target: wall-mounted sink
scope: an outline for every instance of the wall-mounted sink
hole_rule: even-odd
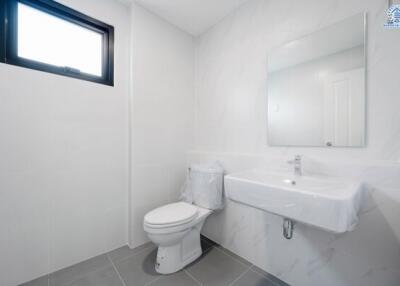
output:
[[[268,171],[258,169],[237,173],[225,176],[225,188],[229,199],[241,203],[299,222],[305,223],[314,226],[333,232],[340,233],[353,230],[358,221],[358,212],[360,208],[363,186],[362,182],[349,181],[342,179],[320,176],[295,176],[289,173],[268,172]]]

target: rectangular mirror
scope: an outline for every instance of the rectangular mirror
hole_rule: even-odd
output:
[[[317,146],[340,147],[361,147],[365,145],[366,81],[365,65],[366,61],[365,51],[366,15],[360,14],[299,39],[290,42],[280,47],[271,53],[268,58],[268,143],[273,146]]]

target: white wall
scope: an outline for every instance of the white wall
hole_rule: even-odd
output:
[[[294,154],[301,153],[318,160],[310,160],[311,169],[324,169],[329,173],[367,178],[374,191],[369,205],[364,209],[358,231],[339,236],[298,225],[295,240],[285,241],[281,234],[281,219],[234,203],[229,203],[225,211],[210,217],[203,232],[245,258],[294,285],[344,285],[396,286],[400,280],[399,222],[399,165],[391,162],[400,158],[399,134],[400,124],[398,82],[393,81],[400,59],[395,56],[400,46],[398,30],[384,30],[386,0],[335,0],[279,1],[253,0],[196,40],[136,5],[131,6],[132,20],[128,9],[110,0],[63,0],[65,4],[116,26],[116,84],[114,88],[11,66],[0,65],[0,227],[0,285],[15,285],[125,244],[127,240],[126,226],[130,225],[129,240],[131,247],[148,241],[142,229],[142,217],[148,210],[176,199],[185,173],[185,151],[191,147],[188,162],[205,162],[219,158],[229,172],[251,168],[256,166],[286,168],[282,163]],[[364,10],[369,11],[368,58],[368,148],[354,149],[296,148],[271,148],[266,145],[266,58],[268,51],[286,42]],[[335,162],[319,163],[330,159],[341,160],[351,165],[349,161],[386,160],[382,163],[355,164],[345,167],[331,167]],[[130,210],[127,223],[128,187]],[[129,158],[132,170],[128,175]],[[128,107],[132,115],[128,121]]]
[[[229,173],[258,166],[267,168],[287,168],[284,162],[295,154],[303,154],[319,169],[325,169],[327,173],[356,176],[368,181],[374,191],[369,204],[365,207],[358,229],[348,234],[334,235],[297,224],[294,240],[288,241],[282,238],[281,218],[234,203],[228,203],[226,210],[209,218],[205,226],[204,233],[224,246],[295,286],[331,285],[336,286],[376,285],[397,286],[400,279],[400,226],[398,220],[400,214],[399,177],[400,167],[396,162],[400,157],[400,143],[399,82],[394,79],[400,60],[396,55],[400,47],[399,30],[384,30],[387,0],[334,0],[280,1],[252,0],[196,40],[196,102],[195,141],[193,152],[189,152],[188,162],[205,162],[217,159],[221,161]],[[368,113],[367,148],[288,148],[268,147],[266,142],[267,94],[267,53],[286,42],[364,11],[368,12],[368,40],[367,91]]]
[[[62,3],[115,26],[115,88],[7,65],[0,65],[0,74],[2,81],[0,87],[0,130],[2,137],[0,143],[1,167],[0,194],[0,225],[5,235],[0,235],[0,286],[16,285],[113,249],[127,243],[134,247],[148,241],[142,226],[143,215],[152,208],[178,199],[181,183],[184,177],[186,165],[186,151],[192,143],[194,96],[194,38],[134,4],[130,8],[112,0],[90,1],[66,0]]]
[[[387,0],[349,1],[339,0],[309,1],[305,2],[293,1],[279,1],[253,0],[208,32],[196,40],[197,73],[196,90],[197,94],[195,144],[195,150],[226,152],[283,154],[300,152],[332,158],[346,158],[350,153],[353,158],[365,159],[369,158],[392,159],[400,159],[400,149],[396,140],[398,116],[396,101],[397,82],[393,80],[390,73],[399,63],[400,59],[393,56],[396,52],[400,41],[397,30],[387,30],[382,26],[385,21]],[[363,11],[369,12],[368,21],[369,28],[368,39],[368,84],[367,88],[368,98],[368,148],[329,149],[321,148],[269,148],[266,144],[266,100],[267,72],[266,65],[268,52],[289,41]],[[326,10],[331,16],[327,17]],[[287,15],[288,11],[294,11]]]
[[[115,87],[111,87],[13,66],[1,64],[0,69],[0,260],[0,285],[13,286],[110,250],[127,243],[127,225],[126,220],[128,188],[128,135],[129,53],[129,9],[111,0],[64,0],[62,3],[115,26]]]
[[[149,240],[143,230],[143,218],[146,213],[154,208],[178,199],[181,184],[184,178],[186,162],[186,152],[192,144],[193,125],[194,81],[194,45],[192,37],[133,3],[132,8],[132,61],[133,65],[132,82],[133,91],[131,101],[132,110],[131,127],[132,132],[131,137],[132,152],[131,157],[132,166],[131,181],[130,246],[135,247]]]

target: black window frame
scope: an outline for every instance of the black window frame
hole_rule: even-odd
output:
[[[107,85],[114,86],[114,27],[84,14],[54,1],[50,0],[0,0],[0,9],[1,13],[0,26],[0,62],[41,71]],[[101,77],[81,72],[71,67],[61,67],[32,60],[19,57],[17,53],[18,43],[18,3],[24,4],[61,19],[99,33],[103,34],[102,57],[102,75]]]

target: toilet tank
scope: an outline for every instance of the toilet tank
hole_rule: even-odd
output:
[[[222,209],[224,205],[223,183],[224,173],[222,166],[217,163],[210,165],[192,165],[189,170],[188,179],[187,181],[186,192],[189,192],[186,197],[190,198],[192,203],[196,205],[207,209],[214,210]]]

